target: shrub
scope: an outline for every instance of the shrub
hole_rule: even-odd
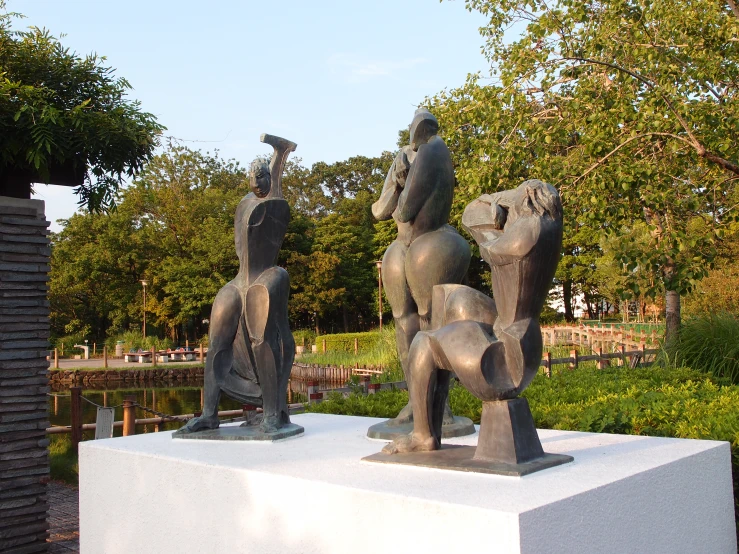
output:
[[[372,366],[383,367],[386,371],[375,380],[384,382],[393,381],[399,381],[404,379],[397,351],[395,329],[393,324],[383,327],[382,331],[375,331],[368,333],[356,333],[318,336],[316,339],[320,349],[320,342],[326,337],[327,343],[327,353],[307,354],[300,358],[299,362],[312,363],[322,365],[353,365],[357,364],[361,367]],[[347,342],[347,337],[352,337],[356,335],[365,335],[365,348],[360,340],[358,355],[354,354],[354,338]],[[351,349],[340,348],[332,351],[328,347],[330,342],[340,345],[351,344]]]
[[[310,345],[315,344],[316,334],[314,330],[308,329],[304,329],[300,330],[296,330],[292,331],[296,346],[305,344],[308,350],[310,350]]]
[[[716,314],[697,316],[688,319],[684,322],[676,339],[670,344],[666,345],[665,351],[670,365],[679,367],[684,365],[714,376],[719,379],[724,379],[733,384],[739,384],[739,319],[730,313],[724,312]]]
[[[367,332],[347,333],[338,334],[320,335],[315,336],[315,343],[318,347],[319,352],[322,352],[323,341],[326,340],[326,352],[337,352],[354,353],[355,338],[358,341],[358,351],[370,350],[375,348],[380,339],[380,335],[379,331],[371,331]]]
[[[77,333],[57,338],[51,341],[51,348],[58,348],[61,356],[62,349],[62,345],[64,345],[63,350],[65,356],[69,356],[75,354],[82,354],[81,350],[73,348],[75,344],[85,344],[84,340],[89,337],[81,333]],[[90,354],[92,354],[93,341],[89,339]]]
[[[147,350],[154,348],[157,350],[165,350],[175,346],[174,342],[168,338],[160,338],[153,336],[142,337],[141,333],[137,331],[126,331],[126,332],[106,338],[106,344],[110,352],[114,352],[115,346],[118,341],[123,341],[124,345],[124,352],[128,352],[132,350],[136,351],[140,349]]]

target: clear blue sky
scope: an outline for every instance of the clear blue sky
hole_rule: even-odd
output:
[[[9,0],[8,9],[28,16],[15,25],[46,27],[79,54],[94,52],[107,57],[107,63],[132,84],[131,96],[168,128],[165,134],[190,141],[186,145],[211,151],[217,148],[223,156],[248,164],[256,155],[269,153],[271,148],[258,142],[262,132],[281,135],[298,143],[297,154],[307,166],[318,161],[334,162],[355,155],[373,156],[395,147],[398,130],[409,124],[415,108],[424,97],[463,83],[468,73],[487,71],[488,65],[480,52],[483,40],[477,31],[486,18],[465,10],[463,1],[411,0],[349,0],[217,1],[206,2],[157,0],[116,2],[96,0]],[[68,188],[37,186],[37,197],[47,200],[47,217],[52,221],[72,215],[77,202]]]

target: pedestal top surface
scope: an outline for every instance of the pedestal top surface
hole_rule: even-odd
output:
[[[382,419],[320,414],[301,414],[290,417],[293,422],[306,428],[303,436],[275,443],[187,440],[172,440],[171,431],[84,442],[80,444],[81,458],[97,449],[111,450],[134,455],[176,460],[182,463],[221,467],[226,472],[255,472],[367,491],[513,513],[522,513],[632,476],[711,449],[729,461],[729,445],[725,442],[544,430],[538,431],[545,452],[573,455],[574,462],[522,477],[509,477],[416,467],[408,467],[362,462],[361,458],[380,451],[385,442],[366,439],[367,428]],[[445,440],[449,444],[475,445],[477,434]]]

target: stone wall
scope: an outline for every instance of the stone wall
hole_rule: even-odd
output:
[[[48,522],[47,484],[49,476],[46,429],[49,423],[47,406],[48,372],[49,305],[47,298],[47,277],[50,252],[43,201],[15,199],[0,196],[0,552],[16,554],[47,551]]]

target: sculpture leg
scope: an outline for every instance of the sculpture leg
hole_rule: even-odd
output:
[[[273,267],[264,271],[248,290],[246,297],[246,320],[255,360],[255,369],[262,392],[262,404],[264,413],[262,428],[265,432],[275,431],[289,422],[286,388],[294,356],[294,344],[287,320],[287,302],[289,291],[289,278],[285,269]]]
[[[270,344],[265,341],[253,347],[257,368],[257,372],[263,396],[263,421],[261,425],[265,432],[275,431],[282,426],[282,414],[287,411],[285,394],[280,394],[280,382],[276,360]]]
[[[420,332],[413,343],[410,352],[409,359],[412,376],[412,386],[409,387],[414,416],[414,429],[411,434],[397,439],[383,448],[383,452],[391,454],[405,452],[438,450],[440,446],[443,408],[446,403],[449,379],[449,371],[438,368],[433,349],[432,338],[426,332]]]
[[[395,325],[398,354],[406,383],[411,383],[408,358],[409,350],[412,342],[419,330],[419,320],[416,306],[407,283],[405,269],[405,260],[407,248],[402,241],[394,241],[383,256],[382,273],[384,288],[392,309]],[[410,401],[392,422],[397,425],[412,421],[412,410]]]
[[[219,427],[218,406],[222,387],[233,363],[233,343],[237,332],[242,309],[241,297],[238,288],[230,284],[223,287],[216,297],[211,314],[209,350],[204,375],[204,399],[202,415],[191,420],[183,427],[179,431],[184,433],[195,432]]]

